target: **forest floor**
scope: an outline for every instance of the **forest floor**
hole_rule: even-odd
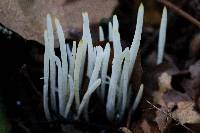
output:
[[[131,117],[127,112],[126,119],[121,123],[116,125],[105,120],[101,113],[94,114],[90,117],[90,121],[80,120],[66,120],[54,113],[56,119],[52,121],[47,121],[44,115],[43,106],[43,97],[42,93],[43,87],[43,62],[44,46],[40,40],[31,40],[24,37],[19,33],[12,29],[8,28],[2,24],[0,19],[0,59],[1,63],[0,68],[1,79],[0,96],[0,133],[10,133],[61,133],[74,132],[78,133],[87,132],[97,132],[152,133],[175,133],[179,132],[186,133],[200,133],[200,29],[199,21],[200,19],[200,2],[196,0],[191,1],[185,0],[180,1],[176,0],[172,0],[170,4],[165,1],[148,0],[144,0],[145,13],[144,24],[140,49],[133,75],[130,82],[134,84],[133,94],[137,94],[140,83],[144,83],[144,93],[138,108]],[[117,14],[118,16],[123,47],[130,46],[134,33],[137,11],[140,0],[125,0],[127,1],[119,0],[117,6],[114,4],[113,14]],[[162,64],[156,66],[156,61],[159,27],[163,5],[166,5],[168,9],[168,20],[166,42],[164,60]],[[109,18],[105,19],[102,18],[99,22],[93,21],[91,25],[91,30],[95,44],[99,45],[103,43],[98,41],[98,25],[101,25],[105,31],[107,31]],[[70,43],[74,40],[80,40],[82,31],[79,26],[67,31],[69,32],[65,42]],[[91,104],[91,112],[105,112],[105,108],[101,104],[98,108],[99,101],[95,99]],[[55,52],[59,54],[59,49],[56,47]],[[72,6],[75,1],[71,1]]]

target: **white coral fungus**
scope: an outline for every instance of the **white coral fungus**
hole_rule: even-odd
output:
[[[94,47],[92,41],[89,25],[88,13],[83,13],[83,36],[77,47],[75,41],[71,51],[69,44],[65,44],[65,39],[63,30],[58,19],[55,19],[55,23],[60,46],[61,57],[57,57],[54,51],[54,36],[52,22],[50,15],[47,15],[47,29],[44,33],[45,42],[44,65],[44,85],[43,89],[44,107],[44,111],[47,119],[51,119],[49,105],[51,105],[51,110],[58,112],[64,117],[67,118],[71,108],[75,103],[76,115],[76,119],[80,116],[84,110],[86,116],[90,98],[93,92],[97,89],[97,93],[100,98],[106,107],[106,113],[109,120],[115,120],[117,117],[120,121],[123,118],[125,110],[129,107],[128,100],[130,101],[130,96],[128,93],[131,88],[129,82],[136,58],[140,44],[143,23],[144,9],[142,3],[139,8],[135,33],[131,47],[128,47],[123,50],[121,44],[118,19],[116,15],[113,16],[113,21],[109,23],[109,28],[108,35],[109,41],[113,41],[114,57],[112,60],[110,58],[111,47],[109,43],[107,43],[104,49],[100,46]],[[86,75],[89,80],[88,88],[84,95],[81,93],[82,85],[85,77],[84,72],[84,66],[87,66]],[[101,26],[99,29],[99,40],[104,42],[104,34]],[[139,102],[143,91],[143,85],[139,95],[133,108],[135,109]],[[108,73],[109,60],[112,61],[112,67],[110,76]],[[107,83],[109,87],[106,87]],[[86,62],[86,57],[87,59],[87,65]]]

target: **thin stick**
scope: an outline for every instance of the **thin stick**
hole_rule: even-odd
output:
[[[178,7],[172,3],[167,0],[157,0],[158,2],[163,4],[176,13],[185,18],[195,25],[199,28],[200,28],[200,21],[193,17],[189,14]]]
[[[146,100],[146,102],[152,106],[152,107],[156,109],[160,112],[164,114],[172,119],[177,122],[177,124],[181,125],[182,126],[187,130],[192,133],[196,133],[194,131],[180,122],[180,121],[173,117],[171,113],[166,112],[163,110],[159,108],[150,102],[151,101]]]

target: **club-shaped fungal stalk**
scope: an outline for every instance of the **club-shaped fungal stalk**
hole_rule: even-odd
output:
[[[47,119],[49,120],[51,119],[48,105],[48,98],[49,100],[48,96],[48,94],[49,82],[48,84],[49,80],[49,53],[50,55],[49,51],[49,47],[48,43],[49,45],[48,41],[47,32],[45,29],[44,34],[45,46],[44,61],[44,78],[43,93],[43,100],[44,112]]]
[[[163,9],[163,11],[161,21],[159,34],[158,47],[157,63],[157,65],[161,64],[163,60],[164,52],[165,43],[166,39],[167,22],[167,10],[165,6]]]
[[[130,53],[129,48],[124,49],[128,51],[125,53],[125,58],[123,67],[122,74],[121,76],[123,80],[122,81],[122,89],[121,87],[122,93],[122,101],[120,115],[120,120],[121,120],[124,114],[126,108],[127,102],[128,85],[129,79],[128,81],[129,76],[129,72],[127,71],[129,68],[130,57]]]
[[[79,117],[82,112],[84,108],[85,104],[87,104],[87,101],[89,101],[91,95],[97,88],[98,87],[99,87],[101,83],[101,79],[97,79],[88,89],[85,94],[82,100],[78,110],[77,117],[78,119]]]
[[[114,15],[113,18],[113,33],[112,31],[113,39],[113,43],[114,55],[114,59],[117,55],[118,57],[120,53],[121,55],[122,50],[120,37],[119,30],[119,23],[116,15]]]
[[[143,24],[144,12],[144,8],[143,4],[140,4],[137,16],[137,19],[136,28],[132,44],[130,50],[130,60],[129,75],[129,80],[130,78],[130,77],[132,73],[133,68],[137,57],[137,54],[139,49],[141,37]]]
[[[114,115],[116,110],[115,105],[116,107],[116,103],[115,103],[118,90],[119,90],[119,84],[118,84],[120,79],[122,68],[122,63],[125,56],[125,53],[128,51],[126,50],[124,51],[119,55],[113,58],[112,66],[112,70],[110,82],[108,91],[106,107],[106,113],[109,120],[112,121],[114,119]]]
[[[74,75],[74,69],[75,65],[76,51],[76,43],[74,40],[73,43],[72,52],[70,53],[72,53],[69,58],[70,62],[69,71],[69,76],[70,74],[73,79]]]
[[[82,40],[81,40],[78,45],[76,56],[75,62],[74,75],[74,85],[75,97],[76,109],[78,109],[80,104],[80,99],[79,90],[80,88],[79,84],[80,80],[80,72],[82,63],[83,51],[84,47],[83,49],[84,45]]]
[[[108,29],[109,37],[109,41],[113,41],[113,37],[112,32],[113,31],[112,24],[110,21],[108,26],[109,28]]]
[[[57,90],[56,87],[56,70],[55,61],[52,59],[55,54],[54,49],[54,37],[52,23],[51,17],[48,13],[47,18],[47,34],[49,49],[50,55],[49,53],[50,65],[50,82],[51,80],[50,85],[50,93],[51,93],[50,95],[52,108],[55,110],[56,110],[56,94],[55,94]]]
[[[94,48],[93,48],[91,35],[89,25],[89,21],[88,14],[86,13],[84,13],[82,14],[83,18],[83,38],[82,36],[83,41],[87,44],[88,50],[88,63],[87,72],[87,76],[90,78],[92,74],[92,72],[94,68],[95,58],[94,59],[95,52]]]
[[[89,88],[93,83],[95,81],[96,81],[99,75],[102,62],[103,58],[103,50],[101,46],[97,46],[96,49],[97,55],[95,65],[93,70],[92,75],[90,79],[89,86],[88,84]]]
[[[64,115],[64,103],[65,99],[64,101],[63,88],[63,83],[62,85],[63,81],[63,73],[60,59],[56,56],[53,56],[53,58],[57,67],[58,74],[57,77],[57,84],[58,82],[57,90],[58,94],[59,106],[59,111],[61,115]]]
[[[103,48],[100,46],[95,47],[96,49],[96,60],[94,68],[89,82],[88,89],[91,89],[90,88],[90,87],[98,78],[100,73],[101,65],[102,67],[103,53]],[[85,117],[88,118],[88,114],[87,116],[88,112],[88,107],[89,101],[86,101],[85,108]],[[86,90],[88,91],[90,90],[88,90]]]
[[[56,28],[57,30],[58,38],[60,46],[61,57],[62,71],[62,94],[63,96],[61,97],[66,98],[68,98],[70,94],[70,91],[68,87],[67,88],[68,84],[68,76],[67,78],[68,73],[68,69],[67,54],[66,49],[67,51],[66,47],[67,45],[65,44],[65,40],[64,33],[60,24],[59,20],[56,17],[55,22]],[[64,105],[61,105],[63,110],[61,112],[65,113],[64,112],[64,107],[66,104],[68,99],[65,100],[64,99],[62,104]]]
[[[104,41],[104,34],[103,29],[100,25],[99,27],[99,41]]]
[[[69,75],[68,74],[68,78],[70,89],[70,94],[69,99],[66,106],[64,114],[64,118],[67,118],[69,112],[73,102],[74,98],[74,85],[72,77]]]
[[[132,112],[134,112],[139,104],[139,103],[141,100],[143,92],[144,86],[145,85],[141,84],[139,90],[138,94],[137,94],[136,98],[132,107]]]
[[[102,81],[100,90],[99,93],[100,91],[100,96],[104,103],[105,95],[105,88],[106,82],[105,84],[106,80],[108,68],[108,66],[110,55],[110,49],[111,51],[110,45],[108,42],[105,47],[104,51],[103,55],[104,53],[103,57],[104,56],[102,63],[101,77]]]

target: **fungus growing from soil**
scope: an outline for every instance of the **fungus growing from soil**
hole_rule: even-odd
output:
[[[55,19],[55,24],[60,46],[61,57],[58,57],[54,51],[54,36],[51,16],[47,14],[47,29],[44,33],[45,44],[44,63],[44,85],[43,89],[44,107],[44,111],[47,119],[51,119],[50,110],[57,112],[65,118],[68,117],[71,107],[75,106],[76,113],[72,113],[75,119],[79,118],[83,112],[86,119],[88,119],[88,108],[91,95],[96,91],[99,97],[105,105],[107,118],[111,121],[117,120],[122,120],[126,109],[131,108],[130,103],[126,103],[132,99],[128,93],[131,88],[132,90],[130,80],[136,59],[140,44],[143,24],[144,8],[142,4],[141,4],[138,11],[136,28],[134,37],[131,46],[124,49],[122,49],[119,31],[119,23],[116,15],[113,16],[112,22],[109,22],[109,28],[108,35],[109,41],[113,42],[114,55],[113,59],[110,59],[111,47],[108,41],[105,47],[97,46],[93,46],[89,25],[88,13],[83,13],[83,35],[77,46],[75,41],[71,51],[69,44],[65,44],[65,37],[62,28],[58,19]],[[132,108],[135,110],[142,96],[143,89],[143,85],[141,85],[137,98]],[[89,82],[85,94],[81,94],[84,80],[87,75]],[[104,35],[102,27],[99,27],[99,40],[104,42]],[[112,61],[112,65],[111,74],[108,74],[109,59]],[[84,75],[84,69],[86,72],[86,76]],[[87,69],[83,68],[87,66]]]

